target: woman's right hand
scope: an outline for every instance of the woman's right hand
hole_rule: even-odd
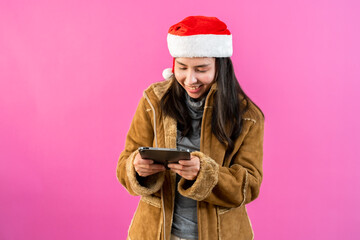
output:
[[[138,174],[138,175],[142,177],[146,177],[162,171],[165,171],[165,167],[162,165],[158,164],[154,164],[154,162],[153,160],[145,159],[141,158],[140,154],[138,152],[137,155],[136,155],[133,163],[135,170]]]

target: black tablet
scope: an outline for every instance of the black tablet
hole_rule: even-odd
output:
[[[166,148],[161,148],[143,147],[139,147],[139,152],[142,158],[145,159],[150,159],[154,161],[155,163],[162,164],[166,166],[170,163],[176,163],[180,160],[190,160],[190,150],[181,150]]]

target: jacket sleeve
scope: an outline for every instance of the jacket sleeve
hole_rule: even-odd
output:
[[[125,147],[120,155],[117,166],[116,173],[119,181],[127,190],[131,195],[149,195],[159,191],[164,181],[164,171],[147,177],[142,177],[138,176],[133,165],[134,158],[138,152],[137,148],[144,146],[153,146],[154,136],[152,122],[148,112],[150,112],[151,108],[146,106],[146,101],[145,97],[142,97],[136,111],[126,138]]]
[[[221,166],[215,161],[201,152],[194,152],[193,155],[198,156],[200,160],[200,171],[195,181],[191,183],[185,179],[181,179],[178,186],[179,192],[184,196],[200,201],[204,201],[224,207],[238,207],[254,200],[258,196],[262,179],[263,138],[264,130],[264,120],[261,114],[256,121],[248,119],[243,121],[251,121],[247,124],[252,124],[249,128],[238,151],[234,156],[230,167],[225,167]]]

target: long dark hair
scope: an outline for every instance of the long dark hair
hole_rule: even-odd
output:
[[[212,118],[212,132],[222,144],[227,144],[227,153],[231,152],[234,147],[234,142],[241,132],[242,126],[242,115],[248,110],[250,98],[246,95],[240,86],[235,75],[232,62],[230,58],[215,58],[215,65],[216,70],[215,79],[217,83],[217,90],[214,94],[214,100]],[[189,116],[185,101],[185,90],[177,81],[173,75],[173,80],[172,84],[164,95],[161,100],[161,107],[164,113],[177,120],[179,126],[181,126],[181,135],[186,136],[191,130],[191,124],[188,120]]]

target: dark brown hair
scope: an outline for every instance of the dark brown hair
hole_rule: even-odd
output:
[[[251,100],[244,92],[240,86],[235,75],[232,62],[230,58],[215,58],[215,65],[216,70],[215,79],[217,83],[217,90],[214,94],[214,102],[211,126],[212,124],[212,131],[219,141],[223,144],[228,144],[227,152],[231,152],[234,147],[234,142],[241,132],[242,126],[242,116],[248,109],[248,104]],[[164,113],[177,120],[182,136],[186,136],[191,130],[191,124],[188,120],[189,116],[185,101],[185,90],[177,81],[173,75],[173,83],[161,99],[161,107]]]

